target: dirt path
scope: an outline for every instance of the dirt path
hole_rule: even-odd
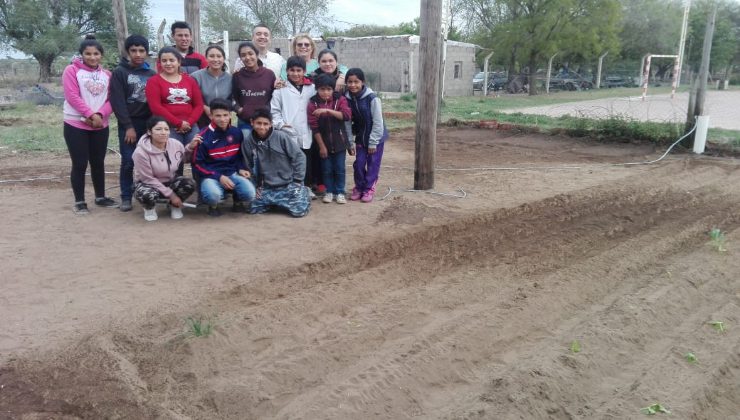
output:
[[[451,192],[461,187],[469,195],[464,200],[423,194],[397,194],[369,205],[316,205],[309,217],[297,221],[278,215],[208,220],[203,214],[187,214],[185,221],[162,220],[145,226],[140,214],[97,211],[83,221],[67,210],[67,186],[46,181],[2,187],[4,284],[0,316],[11,322],[0,336],[0,418],[170,418],[175,419],[456,418],[640,418],[640,408],[659,401],[680,418],[737,418],[740,401],[740,250],[735,244],[740,223],[740,171],[734,161],[679,156],[654,166],[606,167],[602,163],[643,160],[656,154],[649,146],[597,144],[562,138],[513,136],[490,131],[444,129],[438,146],[440,168],[530,167],[526,170],[447,171],[438,173],[437,190]],[[380,188],[409,188],[412,178],[413,132],[395,135]],[[64,161],[29,162],[0,157],[0,163],[22,177],[53,166],[63,172]],[[186,335],[185,318],[199,313],[211,317],[216,331],[206,339]],[[715,225],[728,233],[727,253],[718,252],[709,245],[706,232]],[[708,321],[723,320],[726,331],[715,331]],[[174,237],[171,246],[159,243],[158,234]],[[698,355],[695,365],[684,360],[687,351]],[[40,195],[55,206],[35,207]],[[568,350],[574,339],[582,345],[579,354]]]

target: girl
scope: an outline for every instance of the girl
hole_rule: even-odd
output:
[[[82,58],[75,58],[71,64],[66,67],[62,76],[65,99],[63,108],[64,122],[63,134],[72,162],[70,178],[75,200],[73,211],[81,215],[89,213],[85,198],[85,173],[89,162],[91,170],[91,176],[95,193],[95,204],[102,207],[118,208],[118,203],[105,195],[105,182],[104,163],[109,135],[108,120],[112,110],[109,99],[110,72],[102,68],[103,46],[92,36],[88,36],[80,43],[79,52]]]
[[[134,176],[135,184],[134,197],[144,206],[144,217],[146,221],[154,221],[158,218],[155,207],[158,199],[168,199],[171,212],[171,218],[178,219],[183,217],[182,209],[183,203],[195,190],[195,182],[190,178],[176,175],[177,169],[186,158],[186,152],[191,153],[194,142],[185,147],[177,140],[170,137],[170,128],[167,121],[159,116],[153,116],[146,122],[147,132],[140,138],[133,156],[135,172]]]
[[[388,132],[383,121],[381,101],[369,87],[365,86],[365,74],[360,68],[353,68],[347,71],[347,91],[345,95],[349,102],[352,114],[352,131],[355,135],[356,159],[353,165],[355,186],[349,199],[368,203],[373,200],[376,188],[385,142],[388,138]]]
[[[191,75],[197,82],[201,90],[204,104],[203,107],[203,113],[198,121],[198,127],[205,127],[211,123],[211,114],[208,104],[215,99],[224,99],[231,103],[232,97],[232,76],[227,70],[225,62],[225,53],[222,47],[218,45],[211,45],[206,49],[205,54],[208,65],[207,69],[202,69],[195,72]]]
[[[314,78],[321,74],[328,74],[332,76],[336,82],[335,89],[339,92],[344,92],[345,84],[345,76],[338,67],[338,59],[336,54],[333,50],[325,49],[318,54],[318,68],[312,73],[312,78]]]
[[[258,48],[251,42],[246,41],[239,44],[237,51],[244,65],[240,70],[233,75],[232,84],[232,95],[236,104],[236,110],[238,118],[238,127],[243,132],[245,139],[251,130],[250,119],[256,110],[262,108],[269,109],[276,78],[275,74],[270,70],[264,67],[258,56]]]
[[[161,70],[159,74],[148,79],[146,87],[146,98],[153,115],[163,116],[169,124],[171,129],[170,135],[186,146],[198,132],[197,122],[203,111],[203,101],[200,89],[196,81],[186,73],[181,73],[182,56],[174,47],[166,47],[159,50],[158,59]]]

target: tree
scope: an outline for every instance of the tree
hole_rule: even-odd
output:
[[[264,23],[270,28],[273,36],[289,36],[299,33],[318,33],[327,26],[328,22],[332,20],[328,8],[329,0],[204,0],[203,9],[205,18],[204,27],[212,33],[219,33],[226,29],[247,38],[251,36],[251,28],[258,23]]]
[[[740,4],[725,0],[719,0],[711,51],[710,72],[714,74],[720,74],[720,78],[728,78],[733,66],[740,58],[740,47],[737,42],[740,35]],[[689,37],[687,41],[687,65],[696,71],[701,61],[701,46],[706,24],[706,16],[711,7],[711,3],[705,0],[694,4],[690,21],[689,32]]]
[[[67,52],[73,51],[77,48],[81,36],[94,33],[99,40],[109,46],[108,51],[115,51],[115,32],[110,1],[106,0],[0,0],[0,38],[13,48],[34,57],[39,63],[39,81],[48,82],[51,77],[51,65],[56,58]],[[130,30],[147,35],[149,31],[145,16],[147,7],[147,0],[130,0],[131,7],[127,7],[127,16]]]

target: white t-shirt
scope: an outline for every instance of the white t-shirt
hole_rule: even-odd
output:
[[[262,62],[264,67],[272,70],[275,75],[277,79],[280,79],[281,69],[285,60],[281,55],[267,50],[266,56],[259,56],[259,58]],[[234,73],[244,67],[243,63],[239,57],[237,57],[234,64]]]

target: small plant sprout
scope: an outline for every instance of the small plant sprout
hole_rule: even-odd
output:
[[[693,364],[697,362],[698,360],[696,356],[693,352],[687,352],[684,357],[688,362]]]
[[[581,346],[579,341],[577,340],[573,340],[570,346],[570,349],[572,353],[579,353],[581,350]]]
[[[671,412],[666,408],[660,404],[658,402],[647,407],[641,408],[641,412],[646,415],[654,415],[658,413],[670,414]]]
[[[715,330],[721,333],[722,333],[726,330],[725,329],[723,321],[712,321],[708,322]]]
[[[211,334],[212,330],[212,323],[210,319],[204,319],[201,317],[196,318],[192,317],[188,317],[186,320],[187,326],[188,324],[189,333],[196,337],[207,337]]]
[[[726,242],[725,233],[718,228],[714,228],[710,230],[709,234],[711,241],[712,246],[719,252],[726,252],[727,250],[725,246],[725,240]]]

